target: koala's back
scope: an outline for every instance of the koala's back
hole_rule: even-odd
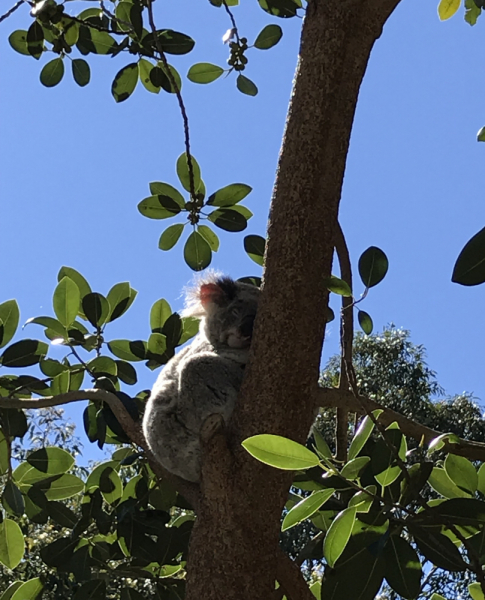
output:
[[[199,437],[203,422],[210,414],[217,413],[221,414],[226,422],[229,420],[242,382],[243,368],[247,360],[247,349],[216,351],[203,334],[199,334],[191,345],[186,348],[169,361],[160,374],[155,384],[147,404],[143,425],[147,442],[161,464],[170,471],[190,481],[199,480],[200,460],[200,450]]]

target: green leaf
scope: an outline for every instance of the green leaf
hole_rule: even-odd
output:
[[[454,267],[452,277],[452,282],[467,286],[474,286],[485,282],[485,228],[483,228],[469,240],[460,253]]]
[[[144,58],[140,58],[138,62],[138,71],[139,79],[148,92],[159,94],[161,87],[160,85],[155,85],[150,75],[153,68],[157,68],[153,64]],[[128,2],[124,2],[121,4],[129,4]]]
[[[161,333],[163,326],[172,313],[171,307],[168,302],[164,299],[160,299],[155,302],[151,308],[150,315],[150,327],[152,332],[156,332]]]
[[[158,247],[162,250],[167,251],[174,247],[179,239],[182,233],[184,228],[184,224],[175,224],[168,227],[161,235],[159,241]]]
[[[107,322],[111,322],[118,318],[125,313],[128,307],[132,303],[130,302],[132,291],[129,282],[121,282],[113,286],[108,293],[106,300],[107,299],[110,308]]]
[[[224,69],[216,65],[209,63],[198,63],[191,66],[187,74],[187,78],[191,81],[195,83],[204,84],[210,83],[216,80],[224,73]]]
[[[350,507],[340,512],[333,521],[324,539],[323,554],[329,566],[333,567],[345,548],[349,540],[356,517],[356,507]]]
[[[185,34],[169,29],[158,31],[158,37],[162,47],[163,52],[176,55],[183,55],[188,53],[193,49],[195,42],[192,38]]]
[[[132,362],[135,362],[145,360],[146,356],[146,342],[138,340],[139,341],[119,340],[113,340],[108,343],[109,350],[118,358]]]
[[[448,600],[445,597],[439,594],[435,593],[434,592],[430,599],[431,600]]]
[[[78,271],[71,267],[63,266],[58,273],[57,278],[59,282],[66,276],[70,278],[78,287],[80,292],[81,298],[88,294],[92,291],[90,286],[87,281]]]
[[[481,9],[475,4],[474,0],[465,0],[465,21],[469,23],[471,26],[475,25],[477,20],[481,13]],[[482,136],[480,136],[480,131],[478,135],[479,137],[478,141],[484,141],[485,128],[482,128],[483,131]],[[479,138],[482,137],[482,139]]]
[[[70,379],[71,379],[69,371],[63,371],[54,377],[51,386],[51,391],[52,395],[57,395],[61,394],[66,393],[70,390]]]
[[[359,453],[369,438],[374,428],[374,424],[372,420],[369,416],[366,416],[361,422],[352,440],[349,450],[348,455],[348,459],[350,460],[356,457]],[[374,411],[373,414],[377,419],[376,413],[381,414],[379,413],[383,411]]]
[[[252,96],[256,96],[258,92],[258,88],[253,81],[241,74],[239,74],[236,81],[237,89],[244,94]]]
[[[46,317],[42,316],[38,317],[31,318],[26,321],[25,326],[29,324],[38,324],[43,326],[58,334],[59,338],[66,339],[68,338],[67,328],[58,320],[52,317]]]
[[[453,572],[466,570],[467,566],[462,557],[458,549],[450,539],[443,534],[425,529],[412,527],[410,529],[413,534],[418,549],[424,556],[428,560],[438,567]]]
[[[60,502],[54,501],[49,501],[46,506],[49,517],[56,523],[62,527],[72,528],[77,524],[78,518],[76,514],[69,508],[64,504]]]
[[[15,334],[16,330],[17,330],[20,317],[20,312],[16,299],[11,299],[0,304],[0,319],[3,324],[3,336],[0,342],[0,348],[6,346],[11,340]]]
[[[240,183],[235,184],[231,184],[220,189],[210,195],[207,204],[210,205],[222,207],[233,206],[245,198],[253,189],[248,185]]]
[[[189,169],[188,164],[188,160],[185,152],[181,154],[177,160],[176,167],[176,171],[180,181],[182,185],[186,191],[191,192],[190,183]],[[198,191],[201,184],[201,175],[200,168],[194,156],[191,156],[191,161],[193,174],[194,184],[194,192]]]
[[[25,55],[29,56],[30,54],[27,44],[27,30],[16,30],[10,34],[8,40],[12,48],[19,53]]]
[[[100,327],[107,321],[110,314],[110,305],[107,299],[103,295],[96,292],[89,293],[82,300],[82,309],[89,322],[95,327]]]
[[[323,506],[336,490],[332,488],[327,489],[314,492],[309,496],[298,503],[286,514],[282,524],[281,530],[284,531],[292,527],[308,518]]]
[[[477,136],[477,142],[481,142],[485,141],[485,127],[483,127],[478,131]],[[479,13],[480,15],[481,9],[476,6],[474,2],[474,0],[469,0],[470,5],[473,5],[475,11],[475,9],[480,12]],[[476,23],[476,19],[475,17],[475,21]]]
[[[6,409],[0,409],[0,415],[3,432],[6,436],[22,438],[28,430],[28,423],[24,411],[17,409]]]
[[[73,59],[71,65],[72,63],[72,71],[73,77],[76,83],[81,87],[86,86],[90,81],[90,68],[88,63],[83,59]]]
[[[161,182],[152,182],[149,184],[150,190],[152,195],[156,196],[160,195],[170,197],[181,209],[185,207],[185,202],[184,198],[180,192],[174,187],[169,184]]]
[[[166,336],[160,333],[152,333],[148,340],[148,351],[156,355],[161,356],[166,352],[167,346]]]
[[[106,502],[112,504],[118,501],[123,496],[123,486],[120,478],[115,468],[117,463],[113,461],[108,461],[99,465],[91,472],[86,482],[86,492],[99,488]]]
[[[221,229],[231,232],[236,232],[243,231],[247,226],[247,219],[239,212],[231,208],[221,208],[214,211],[208,215],[208,219]]]
[[[137,374],[135,369],[130,363],[120,360],[116,361],[117,371],[117,375],[119,379],[128,385],[133,385],[137,383]]]
[[[478,475],[476,470],[472,463],[467,459],[463,457],[451,454],[448,454],[444,463],[444,468],[448,476],[459,488],[463,489],[467,492],[474,494],[478,486]]]
[[[69,498],[81,492],[84,488],[84,482],[77,476],[70,474],[61,474],[63,475],[52,476],[52,478],[48,478],[47,481],[45,492],[46,497],[50,500],[60,500]],[[35,484],[44,490],[43,482]]]
[[[387,273],[389,264],[387,257],[384,252],[375,246],[371,246],[359,257],[358,268],[361,279],[366,288],[370,288],[376,285],[382,281]]]
[[[346,282],[339,278],[333,275],[328,278],[324,278],[324,282],[326,286],[329,291],[345,297],[352,297],[352,292],[349,286]]]
[[[27,32],[26,36],[27,44],[27,48],[30,55],[37,59],[39,59],[42,54],[44,50],[44,32],[42,27],[36,19],[30,26]]]
[[[73,280],[66,276],[61,279],[54,292],[53,299],[53,303],[54,311],[58,319],[63,326],[66,327],[70,326],[74,321],[79,311],[81,297],[79,289],[77,285]]]
[[[179,345],[183,344],[197,334],[199,330],[199,320],[195,318],[191,317],[183,317],[182,319],[183,331],[182,335],[179,340]]]
[[[142,200],[137,207],[140,213],[147,218],[159,220],[173,217],[181,211],[180,207],[173,199],[168,196],[162,195],[153,195]]]
[[[262,237],[258,235],[249,235],[244,237],[244,248],[250,258],[260,266],[263,266],[266,240]]]
[[[445,470],[439,467],[434,467],[429,477],[428,482],[435,491],[446,498],[456,498],[460,497],[469,498],[470,494],[465,491],[460,489],[448,476]]]
[[[373,327],[373,323],[372,319],[368,313],[364,311],[360,310],[358,310],[358,318],[359,324],[364,332],[365,334],[369,335],[372,333]]]
[[[22,516],[24,512],[25,507],[23,497],[19,489],[11,479],[6,482],[2,497],[2,503],[6,511],[14,515],[18,516]]]
[[[11,600],[12,597],[14,593],[19,587],[23,585],[23,581],[16,581],[9,585],[9,586],[4,593],[0,596],[0,600]]]
[[[40,578],[34,578],[27,581],[20,586],[15,592],[11,598],[11,600],[36,600],[40,595],[44,587],[42,582]]]
[[[219,248],[220,243],[217,234],[209,227],[205,225],[199,225],[197,226],[197,230],[200,234],[207,242],[213,252],[217,252]]]
[[[184,251],[184,258],[188,266],[195,271],[201,271],[211,264],[212,256],[212,252],[210,246],[198,231],[193,231],[188,238],[185,244]]]
[[[341,472],[341,476],[348,480],[354,480],[359,477],[360,473],[371,460],[369,456],[364,456],[360,457],[357,457],[350,460],[343,467]]]
[[[452,17],[458,10],[461,4],[461,0],[440,0],[438,7],[438,13],[440,20],[444,21]]]
[[[52,60],[45,65],[41,71],[40,76],[40,80],[43,85],[47,87],[53,87],[60,83],[63,77],[64,73],[64,63],[62,58],[59,57]]]
[[[298,8],[301,8],[301,4],[296,0],[258,0],[261,7],[264,11],[274,16],[282,18],[290,18],[296,16]]]
[[[302,445],[292,440],[280,436],[269,434],[262,434],[250,437],[242,442],[242,446],[254,457],[261,462],[280,469],[287,470],[296,470],[310,468],[319,465],[319,457]]]
[[[74,465],[74,459],[71,454],[62,448],[54,447],[45,447],[30,453],[26,460],[30,465],[39,471],[49,475],[55,475],[67,472]]]
[[[282,29],[278,25],[270,24],[263,28],[257,37],[254,43],[254,47],[260,49],[268,49],[272,47],[278,43],[282,37],[283,33]]]
[[[317,451],[325,458],[332,458],[332,453],[326,441],[318,429],[313,425],[312,432],[314,438]]]
[[[2,523],[0,523],[0,562],[9,569],[14,569],[20,562],[23,557],[25,547],[23,534],[18,524],[14,521],[10,519],[4,519]]]
[[[473,600],[485,600],[485,595],[482,590],[480,582],[476,582],[468,585],[468,589],[469,593]]]
[[[117,45],[115,39],[108,33],[104,31],[99,31],[91,27],[89,30],[90,33],[91,43],[90,51],[96,54],[103,55],[111,54]]]
[[[416,552],[408,542],[402,537],[391,535],[386,545],[384,556],[386,565],[385,570],[385,577],[389,585],[396,593],[404,598],[411,600],[417,597],[421,589],[422,569],[420,561]]]
[[[138,68],[137,63],[130,63],[121,69],[114,78],[111,89],[112,94],[116,102],[121,102],[128,99],[135,89],[138,79]]]
[[[17,368],[31,366],[36,364],[48,353],[48,346],[46,343],[30,339],[24,339],[7,347],[1,357],[1,362],[4,366]]]
[[[168,65],[168,70],[160,60],[150,73],[150,79],[155,86],[160,87],[167,93],[176,93],[182,89],[182,83],[181,78],[177,70],[172,65]],[[175,85],[173,85],[169,75],[170,72]]]

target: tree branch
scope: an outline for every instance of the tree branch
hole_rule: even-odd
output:
[[[379,418],[379,422],[386,426],[396,421],[404,434],[419,441],[423,440],[427,444],[443,433],[420,424],[368,398],[360,396],[356,398],[352,392],[340,390],[336,388],[319,388],[317,396],[317,403],[318,407],[335,408],[343,407],[351,412],[362,414],[379,409],[383,411]],[[471,460],[485,461],[485,444],[461,439],[456,443],[445,442],[444,450],[452,454],[463,456]]]
[[[119,398],[114,393],[100,389],[90,389],[86,390],[72,391],[54,396],[35,399],[0,398],[0,408],[21,409],[38,409],[59,406],[79,401],[89,400],[106,402],[111,409],[121,426],[132,442],[143,449],[150,466],[158,478],[171,481],[179,492],[192,506],[196,510],[198,506],[199,492],[199,487],[176,476],[165,470],[155,458],[148,446],[140,424],[134,421]]]

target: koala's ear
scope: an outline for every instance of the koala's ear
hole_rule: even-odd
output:
[[[224,290],[216,283],[204,283],[200,286],[199,293],[199,299],[202,306],[206,309],[212,304],[220,306],[224,304],[227,299]]]

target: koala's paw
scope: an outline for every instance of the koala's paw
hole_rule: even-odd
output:
[[[225,424],[222,415],[218,413],[215,413],[208,416],[202,424],[201,431],[200,435],[203,442],[207,442],[215,435],[223,430]]]

